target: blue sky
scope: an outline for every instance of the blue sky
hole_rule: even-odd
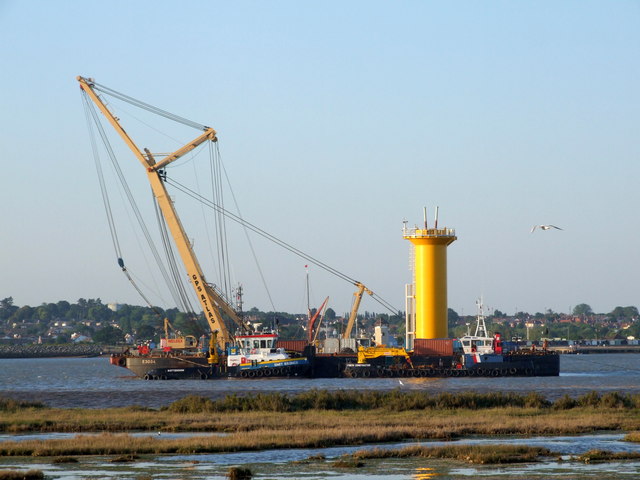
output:
[[[76,75],[88,76],[107,86],[217,129],[224,162],[244,218],[363,283],[399,309],[404,307],[404,284],[410,281],[409,245],[401,236],[402,220],[419,225],[423,206],[440,207],[440,224],[456,229],[458,241],[449,247],[449,305],[459,313],[472,314],[480,294],[491,309],[564,312],[584,301],[601,313],[619,306],[638,305],[640,226],[637,221],[640,139],[640,1],[404,2],[221,2],[115,1],[98,3],[0,0],[0,135],[3,169],[0,298],[11,296],[18,305],[87,298],[143,304],[116,266],[105,219]],[[258,240],[254,243],[276,310],[304,311],[304,261]],[[244,284],[246,306],[273,309],[239,231],[232,257],[234,279]],[[349,309],[354,288],[314,267],[310,269],[313,305],[330,295],[330,306],[340,313]],[[533,224],[554,223],[565,230],[529,233]],[[365,298],[361,310],[381,311],[379,305]]]

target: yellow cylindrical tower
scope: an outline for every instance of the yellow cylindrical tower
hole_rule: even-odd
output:
[[[414,265],[415,281],[415,338],[430,339],[448,337],[447,316],[447,246],[456,241],[455,230],[446,228],[438,228],[436,223],[436,228],[412,229],[404,228],[403,237],[411,242],[415,248],[415,261]]]

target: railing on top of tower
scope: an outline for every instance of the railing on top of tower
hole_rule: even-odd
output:
[[[447,228],[420,228],[416,226],[409,228],[405,225],[403,228],[403,236],[406,238],[418,238],[427,236],[432,237],[455,237],[455,229]]]

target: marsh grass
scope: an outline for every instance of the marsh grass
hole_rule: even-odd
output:
[[[343,457],[336,460],[332,462],[332,466],[338,468],[343,468],[347,469],[360,468],[366,464],[360,460],[350,456],[346,456],[348,457]]]
[[[424,446],[411,446],[398,449],[383,449],[363,450],[356,452],[351,456],[359,460],[368,459],[405,458],[413,457],[447,459],[477,464],[493,464],[526,463],[538,461],[544,457],[556,455],[547,448],[512,445],[451,445],[434,447]]]
[[[566,396],[552,403],[538,394],[491,393],[485,394],[470,393],[429,395],[423,392],[337,392],[311,391],[300,395],[268,394],[243,397],[232,395],[218,401],[196,396],[188,396],[161,410],[133,407],[99,410],[35,408],[24,405],[2,415],[0,430],[7,432],[101,432],[97,435],[78,435],[74,438],[0,443],[0,456],[126,455],[247,451],[280,448],[320,448],[333,446],[429,439],[447,440],[472,435],[544,435],[577,434],[599,431],[640,431],[640,417],[637,413],[637,397],[615,393],[602,395],[595,393],[572,399]],[[157,431],[194,432],[194,436],[178,439],[155,435]],[[154,434],[134,437],[117,432],[148,431]],[[197,436],[197,432],[226,432],[225,436]]]
[[[0,480],[43,480],[45,477],[42,471],[36,470],[22,471],[4,470],[0,470]]]
[[[231,467],[228,472],[226,476],[231,480],[249,480],[252,478],[253,474],[251,470],[247,468],[241,467]]]
[[[392,411],[402,411],[432,409],[480,409],[509,407],[532,408],[545,408],[552,405],[542,394],[534,392],[523,395],[511,392],[497,392],[485,393],[465,392],[454,394],[444,392],[434,395],[424,392],[402,392],[398,390],[384,392],[376,391],[350,391],[343,390],[334,392],[314,389],[292,396],[280,393],[258,394],[251,396],[240,396],[233,394],[218,400],[214,400],[194,395],[187,396],[163,409],[173,413],[208,413],[257,411],[280,412],[294,412],[314,410],[365,410],[380,409]]]
[[[624,439],[625,441],[634,442],[640,442],[640,432],[636,431],[637,432],[632,432],[626,435]]]
[[[128,463],[133,462],[141,458],[137,455],[133,454],[128,454],[126,455],[120,455],[114,458],[110,459],[110,462],[115,463]]]
[[[66,456],[61,456],[54,458],[52,461],[53,464],[63,464],[74,463],[78,463],[78,459],[74,457]]]
[[[613,452],[602,450],[591,450],[577,457],[578,460],[587,463],[600,463],[625,460],[636,460],[640,459],[640,452]]]
[[[16,400],[9,398],[0,397],[0,412],[16,412],[14,411],[29,409],[29,410],[36,409],[40,409],[45,408],[45,405],[39,402],[34,402],[22,401]]]

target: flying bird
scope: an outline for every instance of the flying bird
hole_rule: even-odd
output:
[[[398,380],[399,384],[403,386],[404,384],[399,378]]]
[[[531,229],[531,233],[533,233],[537,227],[543,230],[548,230],[552,228],[560,230],[564,230],[563,229],[554,225],[536,225]]]

